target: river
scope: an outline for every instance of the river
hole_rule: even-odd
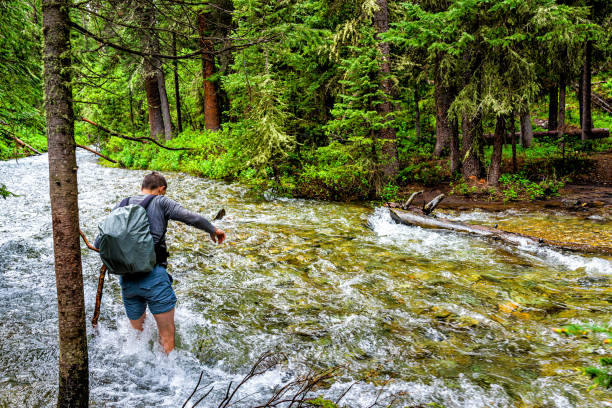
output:
[[[177,350],[167,357],[161,352],[152,316],[148,316],[143,334],[132,331],[124,315],[117,278],[107,278],[98,332],[88,329],[92,407],[181,407],[203,371],[201,390],[214,386],[214,391],[200,406],[215,406],[222,399],[229,382],[241,379],[257,357],[268,349],[288,356],[278,366],[248,382],[236,396],[237,406],[250,407],[270,396],[275,386],[287,383],[309,369],[319,370],[336,365],[345,367],[336,379],[312,394],[335,400],[357,379],[362,379],[340,401],[347,407],[370,407],[378,397],[383,407],[394,394],[397,406],[410,407],[436,403],[444,407],[612,407],[610,393],[600,388],[588,391],[590,380],[575,369],[596,363],[599,357],[611,354],[600,333],[577,338],[555,333],[553,329],[569,323],[612,324],[612,259],[544,249],[515,248],[475,238],[393,224],[386,209],[359,205],[256,196],[240,185],[202,179],[182,174],[168,174],[168,196],[209,217],[224,207],[228,216],[217,224],[229,234],[226,243],[216,247],[205,233],[171,221],[167,238],[171,254],[169,272],[173,275],[178,302],[176,310]],[[0,182],[19,196],[0,201],[0,407],[46,407],[55,406],[57,375],[57,316],[46,155],[0,163]],[[98,223],[120,198],[137,194],[144,172],[102,167],[91,154],[78,151],[80,226],[91,240],[95,237]],[[494,214],[476,211],[448,216],[484,223],[526,224],[540,230],[594,231],[600,242],[612,239],[612,222],[609,218],[512,212]],[[83,268],[88,321],[92,314],[100,262],[96,254],[83,247]]]

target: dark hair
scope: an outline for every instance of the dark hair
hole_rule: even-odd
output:
[[[153,172],[146,175],[143,180],[141,188],[148,190],[153,190],[157,188],[162,186],[167,187],[167,183],[165,178],[158,172]]]

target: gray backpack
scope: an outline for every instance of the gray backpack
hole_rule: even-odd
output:
[[[100,256],[110,273],[121,275],[127,275],[141,273],[147,273],[153,270],[156,263],[156,255],[154,243],[151,233],[146,209],[156,195],[149,195],[138,205],[128,205],[129,198],[124,199],[98,227],[100,240],[99,244]]]

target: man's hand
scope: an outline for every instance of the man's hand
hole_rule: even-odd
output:
[[[224,231],[220,229],[216,228],[215,227],[215,231],[212,233],[210,235],[212,241],[217,243],[219,244],[223,243],[226,237],[226,235]]]

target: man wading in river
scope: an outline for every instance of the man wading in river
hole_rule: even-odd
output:
[[[148,306],[156,321],[160,337],[160,342],[167,354],[174,349],[175,341],[174,309],[177,300],[171,285],[173,278],[166,272],[168,254],[165,238],[168,220],[175,220],[208,232],[212,240],[220,245],[225,239],[225,232],[215,227],[205,218],[184,208],[180,204],[164,196],[168,185],[165,179],[160,173],[154,172],[145,176],[141,188],[141,195],[127,198],[117,205],[115,209],[128,205],[141,205],[145,208],[155,249],[155,265],[152,271],[145,273],[139,273],[119,276],[125,310],[133,328],[142,331],[146,313],[146,307]],[[94,245],[99,248],[102,240],[102,234],[96,238]]]

